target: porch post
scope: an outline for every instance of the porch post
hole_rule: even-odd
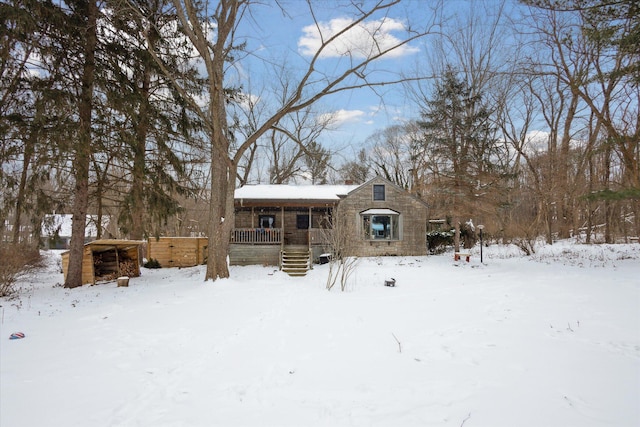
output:
[[[308,210],[308,228],[307,233],[308,249],[310,253],[311,251],[311,239],[312,219],[312,207],[310,206]]]
[[[255,229],[255,217],[254,208],[252,205],[251,210],[251,228]]]
[[[285,210],[284,206],[281,206],[281,221],[282,225],[281,230],[282,228],[281,235],[281,251],[285,250],[284,249],[285,231],[285,218],[284,216]]]

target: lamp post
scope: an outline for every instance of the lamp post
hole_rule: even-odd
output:
[[[480,257],[481,265],[483,262],[483,233],[484,225],[478,225],[478,227],[480,231],[479,233],[480,237]]]

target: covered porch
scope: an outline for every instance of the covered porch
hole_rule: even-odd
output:
[[[343,185],[247,185],[236,190],[234,203],[235,207],[235,220],[230,239],[230,264],[235,265],[247,265],[252,264],[275,265],[292,275],[304,275],[311,265],[312,261],[325,251],[323,236],[330,225],[333,212],[339,201],[349,193],[355,186]]]
[[[282,270],[293,276],[304,276],[311,267],[312,263],[325,251],[324,241],[325,229],[319,227],[331,212],[331,208],[324,209],[284,207],[276,208],[258,208],[254,207],[241,209],[236,211],[236,224],[249,224],[249,227],[237,227],[232,229],[229,256],[231,265],[252,265],[256,264],[277,266]]]
[[[235,226],[232,230],[230,243],[234,244],[253,245],[277,245],[282,247],[293,246],[299,247],[304,246],[310,248],[316,245],[322,245],[324,241],[323,237],[330,222],[333,207],[326,206],[321,208],[309,206],[296,207],[292,206],[286,207],[258,207],[257,206],[236,208],[235,217]]]

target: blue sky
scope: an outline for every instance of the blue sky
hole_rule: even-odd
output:
[[[474,17],[475,26],[488,28],[501,6],[505,5],[506,15],[513,16],[519,5],[515,0],[402,0],[400,4],[391,8],[386,16],[378,15],[368,21],[369,29],[375,28],[380,36],[376,40],[404,40],[407,36],[407,27],[422,30],[428,27],[433,34],[411,42],[377,62],[375,75],[397,80],[400,75],[432,74],[430,59],[441,31],[450,33],[465,31],[470,16]],[[284,64],[288,73],[295,77],[306,69],[306,63],[318,46],[317,31],[305,0],[268,0],[263,3],[254,4],[242,22],[238,35],[247,42],[247,51],[251,53],[242,63],[239,73],[243,87],[256,96],[265,97],[262,88],[274,82],[273,69]],[[335,131],[323,133],[320,142],[333,149],[339,149],[347,156],[357,151],[373,133],[383,128],[419,117],[419,109],[401,85],[388,85],[374,89],[360,89],[325,98],[316,105],[317,113],[330,112],[337,118]],[[353,15],[353,8],[348,2],[320,0],[313,2],[313,11],[324,35],[331,34],[333,28],[342,27]],[[320,60],[320,66],[328,73],[340,70],[346,60],[339,52],[347,49],[352,52],[368,48],[362,32],[354,31]],[[441,60],[456,62],[454,55],[447,52]],[[429,92],[430,80],[420,83]],[[483,41],[478,39],[476,50],[482,50]],[[371,7],[372,1],[363,0],[364,8]],[[507,55],[506,50],[493,56]]]
[[[260,62],[267,60],[269,65],[286,63],[287,69],[293,76],[305,69],[306,63],[318,45],[317,34],[306,2],[299,0],[285,0],[278,3],[287,11],[285,12],[272,1],[262,5],[256,4],[244,21],[240,32],[247,43],[247,50],[252,53],[243,64],[244,77],[251,80],[251,91],[256,91],[272,77]],[[405,95],[400,85],[377,88],[375,92],[369,89],[362,89],[346,92],[323,99],[317,106],[318,111],[330,112],[336,115],[336,130],[324,133],[321,139],[324,145],[341,148],[349,145],[358,147],[375,131],[403,120],[416,117],[417,112]],[[426,0],[409,0],[392,9],[385,22],[382,37],[388,40],[403,39],[406,35],[406,25],[422,25],[435,19],[429,6],[437,2]],[[397,78],[398,73],[413,73],[417,63],[424,60],[424,44],[430,40],[422,39],[406,45],[378,63],[378,74],[386,73],[391,78]],[[337,7],[335,1],[320,1],[314,3],[314,12],[326,35],[334,28],[342,27],[350,17],[350,9]],[[319,62],[327,70],[338,70],[342,64],[339,51],[347,45],[352,51],[364,45],[358,32],[354,31],[349,40],[345,40]],[[372,18],[372,27],[381,22],[381,15]],[[242,87],[248,84],[246,79]],[[365,1],[365,6],[372,4]]]

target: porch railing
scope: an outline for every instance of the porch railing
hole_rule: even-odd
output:
[[[246,244],[280,244],[283,240],[283,230],[279,228],[264,229],[260,228],[233,228],[231,234],[231,243]],[[326,230],[316,228],[309,229],[309,245],[320,245],[325,243],[326,235]]]
[[[231,241],[233,243],[248,244],[280,244],[282,241],[282,229],[278,228],[263,229],[261,228],[232,228]]]

